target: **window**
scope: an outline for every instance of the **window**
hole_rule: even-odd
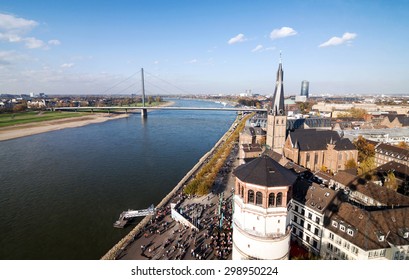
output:
[[[298,230],[294,227],[292,228],[292,232],[295,236],[296,234],[296,230]]]
[[[282,204],[282,193],[281,192],[277,194],[276,202],[276,206],[281,206]]]
[[[343,224],[339,224],[341,225],[339,227],[341,231],[345,232],[346,228]]]
[[[316,217],[316,223],[319,224],[320,222],[320,218],[318,217]]]
[[[313,247],[318,249],[318,241],[314,239],[313,240]]]
[[[317,165],[318,161],[318,154],[315,154],[314,159],[314,165]]]
[[[275,195],[274,193],[270,193],[269,195],[268,206],[270,207],[274,206],[275,199]]]
[[[312,221],[312,213],[308,213],[308,219],[311,219]]]
[[[308,223],[307,226],[307,228],[310,232],[311,230],[311,224]]]
[[[298,235],[301,240],[303,237],[303,232],[301,231],[299,231]]]
[[[351,236],[355,235],[354,234],[354,231],[352,229],[348,228],[347,230],[347,234]]]
[[[241,196],[243,199],[244,195],[244,188],[245,187],[241,186]]]
[[[254,192],[253,190],[249,190],[248,193],[248,203],[253,203],[254,205]]]
[[[305,209],[301,209],[301,215],[304,216],[305,214]]]
[[[308,152],[306,155],[306,162],[308,163],[310,160],[310,155]]]
[[[317,228],[314,229],[314,234],[317,235],[319,235],[319,229]]]
[[[329,239],[334,240],[334,234],[333,233],[329,233]]]
[[[303,228],[304,226],[304,220],[302,219],[300,219],[300,224]]]
[[[261,192],[257,192],[256,195],[256,205],[262,205],[263,200],[262,198],[262,194]]]
[[[294,222],[297,223],[298,223],[298,217],[296,216],[294,216]]]
[[[328,243],[327,245],[327,249],[331,251],[333,251],[333,247],[334,249],[333,244],[329,243]]]
[[[309,243],[310,243],[310,236],[306,235],[306,242]]]
[[[297,211],[298,213],[299,208],[298,205],[295,205],[294,209],[296,213]]]
[[[331,223],[333,227],[337,228],[338,226],[338,222],[334,221],[331,222],[333,223]]]
[[[352,246],[352,254],[353,252],[356,256],[358,253],[358,249],[354,246]]]

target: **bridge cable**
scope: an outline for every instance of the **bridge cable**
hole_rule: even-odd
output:
[[[115,87],[124,82],[128,80],[133,77],[139,73],[140,73],[140,69],[139,71],[124,79],[120,81],[106,90],[101,93],[102,94],[104,94]]]
[[[170,85],[183,92],[187,94],[191,95],[193,94],[189,92],[169,82],[153,74],[146,71],[144,71],[152,76],[150,77],[154,77]]]

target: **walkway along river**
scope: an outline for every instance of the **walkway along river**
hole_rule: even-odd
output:
[[[164,223],[169,223],[169,213],[170,206],[169,204],[172,199],[182,196],[183,187],[206,162],[214,155],[215,151],[222,146],[226,141],[235,131],[237,127],[241,120],[241,116],[238,116],[236,120],[229,129],[219,140],[210,151],[205,154],[198,162],[182,179],[173,189],[167,196],[163,198],[161,202],[155,207],[158,209],[168,209],[162,212],[167,212],[166,217],[167,221]],[[150,216],[146,216],[132,231],[119,242],[108,252],[101,259],[117,259],[120,255],[130,244],[134,242],[137,237],[141,237],[141,233],[145,230],[147,226],[154,218]],[[217,204],[217,197],[210,194],[208,197],[208,201],[211,197]],[[224,192],[229,193],[229,188]],[[169,239],[166,241],[170,243]],[[204,199],[206,200],[207,195]],[[229,159],[232,161],[234,159]],[[158,240],[155,241],[158,243]]]
[[[0,224],[0,259],[99,259],[107,252],[132,229],[132,225],[124,229],[115,229],[112,225],[123,210],[148,208],[151,204],[157,205],[206,152],[208,152],[232,124],[236,116],[235,112],[193,111],[162,111],[158,110],[150,113],[146,120],[141,120],[140,115],[133,115],[127,118],[96,124],[46,133],[0,142],[0,203],[1,207]],[[175,100],[175,106],[206,106],[213,107],[222,105],[209,102],[190,100]],[[143,219],[136,219],[136,224]]]

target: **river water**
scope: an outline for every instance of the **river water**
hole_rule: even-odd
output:
[[[0,260],[72,260],[99,259],[118,241],[130,231],[134,225],[121,229],[113,228],[113,223],[124,209],[142,209],[159,202],[218,140],[227,130],[235,119],[235,112],[207,111],[175,111],[159,110],[148,113],[148,119],[142,120],[139,114],[124,118],[87,126],[67,129],[6,141],[0,142]],[[222,107],[212,102],[192,100],[175,100],[174,106],[199,107]]]

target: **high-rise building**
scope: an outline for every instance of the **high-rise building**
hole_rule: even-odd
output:
[[[277,72],[277,76],[275,90],[273,98],[272,109],[268,112],[267,121],[267,136],[266,143],[268,147],[278,153],[282,154],[286,135],[287,118],[284,105],[284,99],[283,76],[283,72],[281,58],[280,60],[279,67]]]
[[[303,80],[301,84],[301,91],[300,95],[302,96],[306,96],[308,99],[309,95],[309,81]]]

